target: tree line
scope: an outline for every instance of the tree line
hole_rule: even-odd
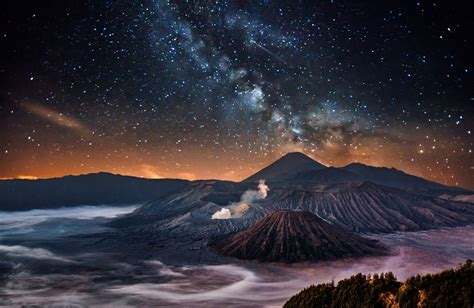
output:
[[[418,275],[410,277],[404,282],[399,282],[392,272],[372,275],[365,275],[360,273],[340,281],[335,286],[334,282],[310,286],[292,297],[285,303],[284,308],[301,307],[329,307],[333,308],[356,307],[395,307],[400,308],[423,307],[443,307],[470,308],[474,307],[474,267],[472,260],[468,260],[454,269],[446,270],[436,274]]]

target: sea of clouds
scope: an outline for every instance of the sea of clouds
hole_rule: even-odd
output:
[[[474,258],[474,226],[419,232],[411,232],[372,236],[393,248],[393,255],[389,256],[289,265],[267,264],[252,262],[217,265],[170,266],[157,259],[145,260],[131,259],[121,255],[95,252],[90,248],[74,254],[35,245],[39,237],[32,237],[31,231],[22,233],[21,229],[30,229],[59,220],[68,220],[67,235],[77,234],[87,221],[87,228],[102,228],[101,224],[108,219],[133,211],[136,207],[127,208],[99,207],[89,207],[16,213],[1,213],[0,220],[0,306],[34,305],[101,306],[173,305],[180,306],[220,306],[227,305],[259,307],[281,305],[292,295],[312,284],[340,280],[359,272],[370,273],[393,271],[400,280],[412,275],[439,271],[456,265],[468,258]],[[61,233],[44,232],[42,236],[58,239]]]

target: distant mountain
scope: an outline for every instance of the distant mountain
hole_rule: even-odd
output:
[[[359,163],[353,163],[339,169],[348,171],[358,176],[362,180],[367,181],[386,186],[417,192],[436,192],[440,193],[445,192],[454,192],[456,193],[469,192],[469,190],[455,187],[450,187],[412,175],[403,172],[394,168],[377,167],[369,166]]]
[[[461,188],[447,186],[415,176],[393,168],[377,167],[369,166],[359,163],[353,163],[341,168],[331,167],[327,167],[300,152],[289,153],[241,182],[256,182],[261,179],[265,179],[268,182],[276,183],[280,186],[301,184],[306,185],[324,185],[346,183],[359,181],[369,181],[381,185],[418,193],[422,193],[435,196],[464,194],[468,195],[474,193],[469,190]]]
[[[467,260],[464,264],[455,269],[446,270],[440,273],[414,276],[409,278],[403,283],[397,281],[392,272],[367,276],[360,273],[349,278],[339,281],[336,286],[334,282],[310,286],[292,297],[285,303],[284,308],[303,307],[473,307],[474,301],[474,265],[471,260]]]
[[[32,180],[15,179],[11,180],[0,180],[0,211],[17,211],[85,205],[92,205],[115,204],[119,205],[140,203],[155,199],[189,185],[189,181],[174,179],[146,179],[128,176],[116,175],[108,173],[98,173],[76,176],[67,176],[59,178]]]
[[[355,235],[327,223],[309,212],[295,211],[275,211],[266,216],[249,229],[211,243],[210,248],[220,254],[237,258],[274,262],[284,262],[288,263],[304,261],[333,260],[348,257],[358,257],[366,255],[380,255],[386,250],[381,244]]]
[[[299,152],[293,152],[285,155],[276,161],[249,177],[243,180],[243,182],[258,182],[260,179],[264,179],[269,182],[273,182],[284,181],[292,178],[296,175],[301,172],[320,170],[327,167],[321,164],[309,157]]]

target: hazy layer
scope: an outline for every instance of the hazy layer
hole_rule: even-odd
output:
[[[109,206],[83,206],[70,208],[66,208],[42,210],[35,210],[16,212],[0,212],[0,239],[7,237],[22,235],[22,237],[38,237],[45,238],[93,232],[103,229],[99,224],[106,218],[113,218],[131,212],[137,208],[137,204],[128,206],[117,207]]]
[[[438,271],[461,263],[467,258],[474,258],[474,226],[441,230],[373,236],[394,248],[394,256],[304,264],[289,266],[248,262],[214,266],[207,265],[171,267],[156,260],[130,260],[121,255],[94,252],[91,247],[85,245],[80,254],[73,254],[34,245],[45,239],[55,239],[60,247],[62,234],[70,235],[102,229],[99,225],[109,218],[131,211],[136,207],[125,208],[101,207],[88,207],[16,213],[0,213],[0,305],[20,305],[35,304],[88,306],[93,305],[125,306],[148,305],[214,305],[261,306],[282,304],[289,297],[310,284],[342,279],[358,272],[370,273],[393,271],[400,280],[414,274]]]

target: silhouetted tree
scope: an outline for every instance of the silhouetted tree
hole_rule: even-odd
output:
[[[424,276],[417,275],[409,278],[403,283],[398,282],[392,272],[372,276],[359,273],[347,279],[341,280],[335,287],[334,282],[330,283],[310,286],[288,300],[284,307],[328,307],[332,308],[345,307],[386,307],[395,306],[411,308],[416,307],[474,307],[474,265],[470,259],[455,269],[447,270],[437,274],[428,274]]]

